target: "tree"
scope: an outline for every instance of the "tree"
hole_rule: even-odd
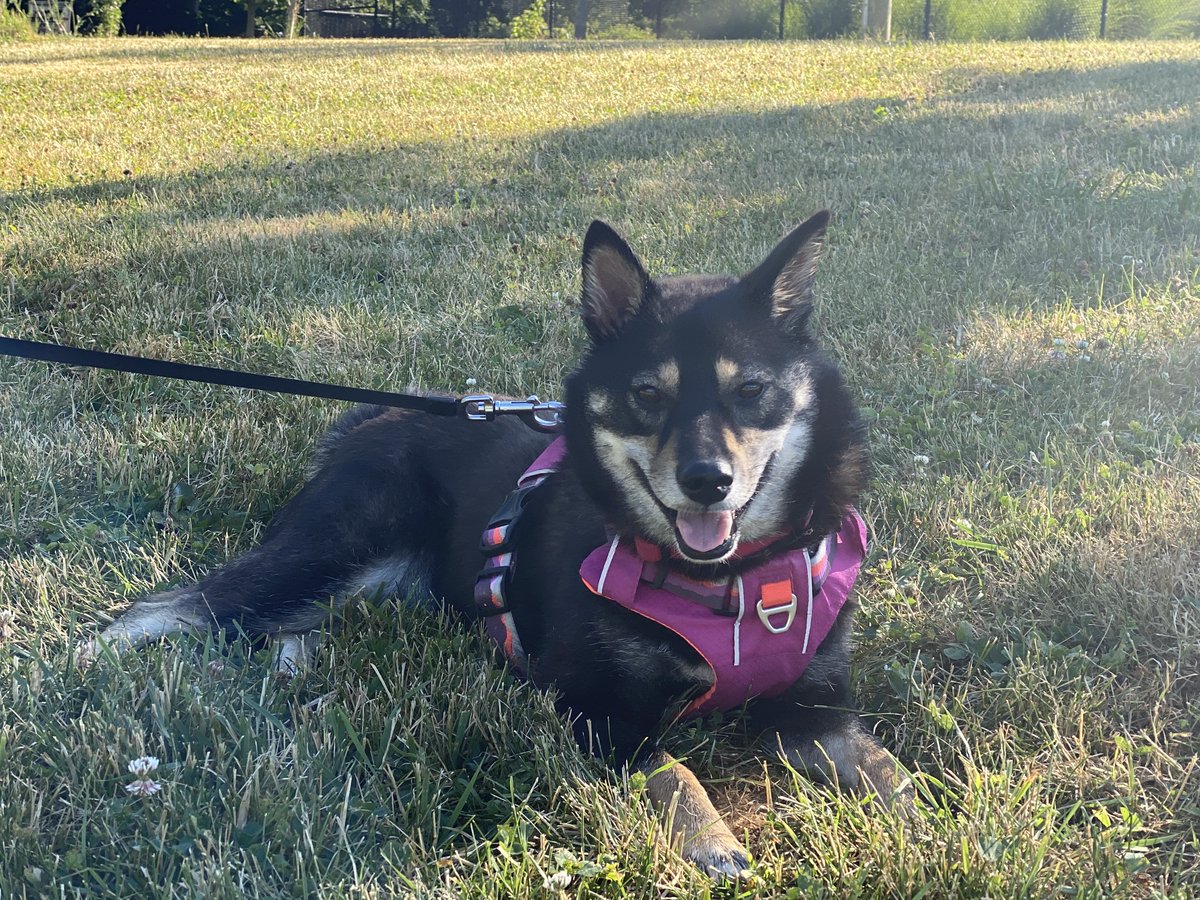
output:
[[[508,18],[503,0],[428,0],[429,24],[434,34],[447,37],[464,37],[479,36],[486,28],[489,20],[496,21]]]

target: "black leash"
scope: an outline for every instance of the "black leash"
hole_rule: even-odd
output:
[[[562,425],[564,406],[555,402],[543,402],[532,396],[523,401],[498,400],[490,395],[474,395],[458,398],[443,395],[425,396],[357,388],[333,384],[166,361],[0,336],[0,355],[218,385],[416,410],[435,415],[464,417],[473,421],[492,421],[497,415],[516,414],[530,427],[545,432],[557,431]]]

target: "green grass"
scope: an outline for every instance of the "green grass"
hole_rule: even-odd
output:
[[[824,205],[836,211],[816,319],[866,407],[878,469],[866,506],[876,545],[862,584],[856,688],[886,743],[919,772],[922,807],[911,829],[754,758],[739,720],[681,729],[672,746],[709,783],[757,859],[749,896],[1192,896],[1200,886],[1200,691],[1200,176],[1200,45],[1152,43],[870,47],[849,44],[629,45],[45,40],[0,48],[0,333],[384,388],[483,389],[551,395],[583,344],[573,310],[581,232],[598,215],[620,226],[654,272],[746,270],[786,228]],[[707,883],[661,845],[638,789],[579,756],[545,697],[505,677],[483,637],[415,612],[361,609],[306,676],[281,684],[252,649],[183,639],[77,673],[70,649],[140,593],[199,574],[249,545],[300,480],[313,441],[339,409],[319,402],[3,360],[0,394],[0,895],[555,896],[543,879],[569,871],[568,896],[695,896]],[[162,758],[160,795],[127,797],[125,763],[146,752]]]

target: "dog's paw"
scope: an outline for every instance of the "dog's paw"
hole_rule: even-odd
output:
[[[281,634],[272,639],[272,648],[273,652],[272,667],[273,674],[283,680],[289,680],[298,676],[311,667],[317,650],[320,644],[320,635],[313,633],[304,634]]]
[[[686,859],[707,875],[717,881],[747,881],[753,876],[749,854],[730,832],[725,834],[710,834],[697,837],[685,849],[683,854]]]
[[[74,664],[79,671],[87,671],[103,654],[103,647],[100,638],[93,638],[81,642],[76,645],[74,652]]]

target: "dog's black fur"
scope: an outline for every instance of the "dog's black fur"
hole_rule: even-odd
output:
[[[578,576],[581,559],[606,541],[606,530],[647,538],[676,553],[677,568],[708,580],[728,577],[742,565],[735,557],[704,561],[670,538],[675,513],[659,496],[683,493],[680,509],[713,504],[752,478],[736,520],[747,542],[780,532],[817,538],[836,529],[864,487],[867,466],[863,427],[837,368],[817,347],[809,322],[812,280],[827,218],[819,213],[786,238],[760,266],[742,279],[702,276],[652,281],[625,242],[601,222],[594,224],[584,245],[583,318],[593,345],[566,385],[568,456],[562,468],[535,491],[522,519],[519,559],[509,599],[535,682],[553,687],[585,747],[652,772],[652,796],[664,809],[679,792],[693,809],[671,825],[685,855],[713,874],[735,876],[748,864],[745,852],[720,821],[693,777],[658,749],[662,732],[690,699],[706,692],[714,676],[683,638],[587,590]],[[511,419],[481,424],[380,408],[359,408],[334,425],[319,449],[315,475],[281,512],[259,545],[197,583],[140,601],[103,636],[119,649],[179,628],[237,628],[255,636],[302,635],[327,623],[331,605],[362,591],[396,591],[407,597],[436,596],[471,617],[481,531],[521,473],[550,439]],[[849,603],[805,674],[785,696],[752,706],[769,746],[823,778],[873,788],[889,800],[896,789],[894,762],[850,713],[849,634],[854,603]],[[621,441],[656,464],[631,481],[629,460],[620,458]],[[731,394],[717,369],[742,380]],[[779,444],[770,452],[754,445],[767,437]]]

